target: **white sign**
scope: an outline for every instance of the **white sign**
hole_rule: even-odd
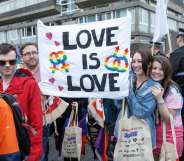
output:
[[[61,26],[46,26],[40,21],[38,21],[38,43],[40,64],[41,80],[41,84],[40,84],[42,92],[47,95],[52,95],[66,97],[75,97],[112,98],[122,98],[128,95],[129,82],[128,80],[130,63],[129,62],[130,45],[131,23],[130,17],[116,19],[85,24],[80,24]]]

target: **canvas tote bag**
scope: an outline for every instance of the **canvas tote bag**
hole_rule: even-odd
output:
[[[120,119],[119,126],[118,138],[114,153],[114,161],[154,161],[153,156],[151,138],[150,129],[146,122],[142,119],[139,119],[134,116],[132,116],[128,117],[128,109],[127,104],[125,107],[125,99],[122,104],[122,118]]]
[[[174,120],[172,115],[170,113],[170,122],[172,134],[173,140],[174,143],[170,143],[166,141],[166,125],[164,121],[163,122],[163,143],[161,149],[160,155],[159,157],[159,161],[179,161],[177,152],[176,147],[176,137],[174,127]]]
[[[79,126],[78,128],[78,103],[75,108],[74,110],[72,107],[72,109],[68,123],[67,127],[65,129],[64,137],[62,145],[62,153],[65,158],[78,158],[79,161],[80,159],[81,154],[82,140],[82,130]],[[73,121],[73,126],[72,124]]]

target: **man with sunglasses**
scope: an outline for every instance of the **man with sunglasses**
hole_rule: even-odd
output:
[[[40,158],[42,153],[42,117],[41,100],[41,96],[39,88],[36,81],[35,80],[32,75],[33,74],[26,69],[19,68],[21,69],[16,69],[16,51],[15,47],[10,44],[4,43],[0,45],[0,72],[1,76],[0,87],[0,92],[5,92],[14,95],[17,101],[20,105],[22,111],[25,116],[28,126],[28,130],[31,144],[30,149],[30,153],[28,157],[28,161],[39,161]]]

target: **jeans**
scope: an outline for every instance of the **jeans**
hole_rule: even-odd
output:
[[[45,125],[43,128],[43,153],[41,159],[41,161],[48,161],[49,146],[49,142],[50,130],[50,125]]]
[[[13,153],[9,154],[0,155],[0,161],[21,161],[20,158],[20,154],[18,151],[17,153]]]

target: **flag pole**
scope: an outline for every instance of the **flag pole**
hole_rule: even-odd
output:
[[[152,56],[154,56],[154,53],[155,43],[153,42],[151,50],[152,54],[151,52]]]
[[[167,55],[169,58],[172,51],[172,46],[170,33],[169,28],[168,26],[168,31],[167,36],[169,48],[169,54]],[[168,3],[169,0],[165,0],[165,3],[169,4]],[[166,10],[166,15],[167,13],[167,8]]]
[[[168,32],[167,36],[169,48],[169,52],[167,56],[170,57],[170,55],[172,51],[172,44],[171,43],[170,32]]]

